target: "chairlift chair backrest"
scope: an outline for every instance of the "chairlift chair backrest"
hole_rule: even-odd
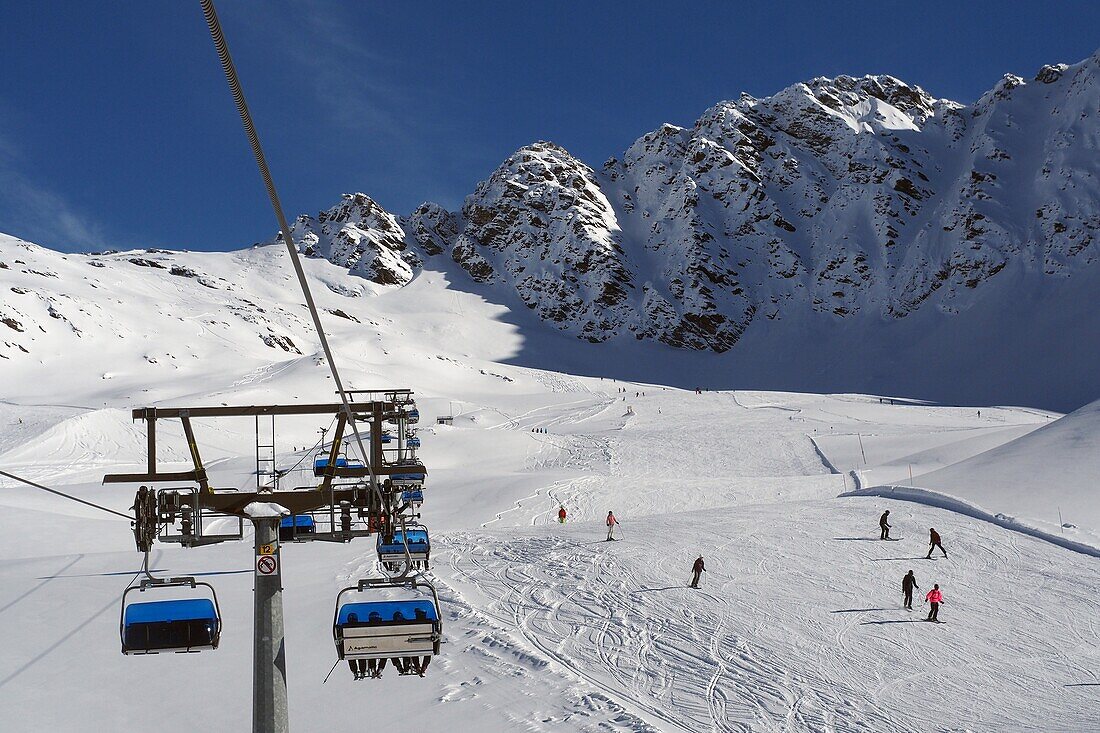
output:
[[[335,465],[336,468],[362,468],[363,464],[361,460],[355,459],[350,459],[342,456],[336,458]],[[314,460],[314,475],[319,477],[324,475],[329,465],[329,460],[328,456],[319,457]]]
[[[124,592],[120,621],[120,633],[123,655],[153,654],[164,652],[197,652],[218,647],[222,624],[216,593],[210,584],[188,577],[165,580],[144,580],[138,585],[131,586]],[[210,597],[177,598],[127,603],[130,593],[187,588],[194,590],[203,585],[209,590]]]
[[[309,540],[316,531],[316,524],[314,518],[308,514],[286,516],[280,520],[279,533],[279,540],[285,542],[290,542],[298,540]]]
[[[384,563],[400,563],[407,560],[417,563],[426,563],[430,557],[430,541],[427,528],[423,525],[416,524],[406,526],[404,530],[395,530],[392,542],[386,542],[382,534],[378,535],[377,544],[378,560]]]
[[[338,594],[333,624],[333,637],[340,660],[421,657],[438,654],[442,637],[442,624],[437,593],[433,586],[425,581],[416,579],[369,579],[344,589]],[[425,589],[431,591],[431,597],[395,600],[387,599],[341,602],[345,595],[352,592],[361,593],[383,590],[388,588]]]

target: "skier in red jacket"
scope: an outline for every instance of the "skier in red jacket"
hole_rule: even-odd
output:
[[[561,505],[558,512],[558,519],[559,523],[564,524],[566,520],[567,512],[563,505]]]
[[[930,611],[926,621],[938,622],[938,611],[939,607],[943,602],[943,595],[939,588],[939,584],[934,584],[934,588],[926,594],[926,600],[930,605]]]
[[[607,516],[606,523],[608,530],[606,541],[611,541],[614,539],[613,535],[614,529],[618,522],[612,511],[609,511]]]

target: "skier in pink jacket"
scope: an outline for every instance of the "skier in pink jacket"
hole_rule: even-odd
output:
[[[935,584],[933,589],[926,594],[926,600],[930,605],[930,609],[929,614],[926,620],[935,622],[938,621],[938,609],[943,600],[943,595],[939,588],[939,584]]]
[[[612,511],[609,511],[607,516],[606,523],[608,530],[606,541],[611,541],[614,539],[613,535],[614,529],[618,522]]]

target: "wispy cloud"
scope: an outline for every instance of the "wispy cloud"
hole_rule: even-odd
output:
[[[82,212],[63,196],[40,185],[20,169],[21,158],[19,148],[7,137],[0,133],[0,231],[35,243],[64,251],[76,251],[103,248],[107,241],[101,225],[91,217]]]
[[[395,80],[394,60],[372,49],[367,40],[356,29],[362,25],[348,16],[348,6],[326,0],[289,4],[276,23],[270,14],[264,23],[264,33],[280,40],[270,45],[288,53],[313,93],[315,102],[332,125],[346,132],[368,132],[388,139],[389,144],[407,145],[415,143],[417,122],[402,113],[414,105],[414,94]],[[352,6],[357,13],[380,13],[375,5],[357,4]]]

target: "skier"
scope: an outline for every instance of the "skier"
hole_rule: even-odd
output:
[[[558,520],[560,524],[564,524],[566,521],[567,512],[563,505],[560,505],[558,513]]]
[[[890,511],[886,510],[880,517],[881,539],[885,540],[889,539],[889,530],[891,527],[888,522]]]
[[[699,556],[695,561],[692,568],[693,576],[690,586],[692,588],[698,588],[698,583],[700,579],[701,573],[705,571],[704,561],[702,556]]]
[[[932,552],[937,547],[940,549],[946,559],[948,555],[942,546],[940,536],[934,528],[930,528],[930,548],[926,559],[931,559]]]
[[[611,541],[614,539],[613,535],[614,529],[618,522],[612,511],[609,511],[607,516],[606,523],[608,530],[606,541]]]
[[[915,579],[914,571],[910,569],[907,575],[903,577],[902,586],[904,601],[904,605],[907,610],[912,610],[912,597],[914,589],[919,589]]]
[[[928,592],[925,600],[930,603],[930,609],[929,614],[926,620],[929,621],[938,622],[938,608],[943,602],[943,595],[939,588],[939,584],[934,584],[934,588]]]

